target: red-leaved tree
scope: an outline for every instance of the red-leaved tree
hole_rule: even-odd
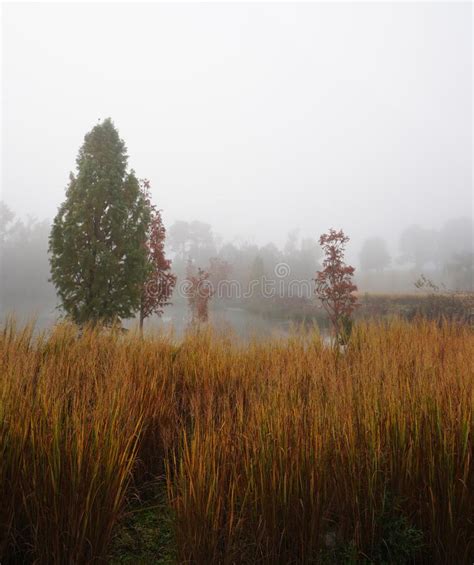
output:
[[[164,307],[171,304],[169,300],[176,284],[176,277],[171,271],[171,260],[166,259],[164,247],[166,234],[166,231],[162,221],[161,213],[151,201],[150,188],[150,181],[146,180],[141,180],[141,189],[146,203],[149,209],[150,217],[147,236],[145,243],[147,250],[147,256],[149,267],[149,274],[143,286],[140,311],[140,329],[143,329],[143,324],[145,319],[153,314],[162,315]]]
[[[195,268],[193,264],[189,261],[187,268],[187,272],[186,279],[188,283],[186,292],[191,313],[193,323],[208,322],[208,310],[209,302],[214,293],[213,285],[210,280],[210,273],[200,268]]]
[[[349,336],[352,324],[351,316],[357,304],[357,298],[353,293],[357,291],[357,286],[351,281],[355,270],[353,266],[345,265],[344,258],[345,247],[350,238],[344,234],[343,230],[330,229],[328,233],[321,235],[319,241],[325,255],[323,262],[323,269],[317,272],[315,280],[316,285],[315,292],[327,313],[332,325],[338,343],[345,344]]]

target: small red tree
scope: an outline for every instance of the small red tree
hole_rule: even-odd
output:
[[[344,259],[345,247],[349,239],[342,230],[338,231],[330,229],[328,233],[321,235],[319,241],[325,255],[323,262],[323,269],[317,272],[315,280],[316,285],[315,292],[328,315],[337,339],[338,343],[346,343],[352,326],[351,316],[357,304],[357,297],[353,294],[358,288],[351,280],[355,270],[352,266],[345,264]]]
[[[214,289],[210,280],[210,273],[200,268],[196,270],[190,261],[187,268],[187,274],[186,278],[188,282],[187,294],[189,306],[191,311],[193,324],[194,323],[208,322],[208,310],[209,302],[214,293]]]
[[[150,190],[150,181],[144,180],[140,183],[146,206],[148,206],[150,214],[147,237],[145,243],[147,251],[147,258],[149,266],[149,272],[146,280],[143,286],[142,293],[140,311],[140,329],[142,329],[144,321],[146,318],[155,313],[161,316],[164,307],[171,304],[169,300],[176,284],[176,277],[171,271],[171,260],[165,258],[164,243],[165,243],[166,231],[162,221],[161,213],[151,201]]]

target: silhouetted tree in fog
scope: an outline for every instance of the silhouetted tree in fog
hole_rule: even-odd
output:
[[[421,269],[426,263],[436,260],[437,235],[435,231],[423,228],[416,225],[412,225],[404,230],[400,237],[401,262],[405,262],[412,263],[417,270]]]
[[[461,217],[448,220],[441,228],[438,239],[439,243],[439,249],[440,261],[443,266],[451,262],[454,256],[472,253],[474,245],[473,240],[474,236],[472,219],[468,217]]]
[[[287,255],[291,255],[296,253],[299,233],[299,229],[294,229],[289,232],[288,233],[286,242],[284,248],[284,253]]]
[[[385,240],[379,237],[372,237],[365,240],[363,244],[359,255],[361,268],[364,270],[372,270],[381,271],[389,266],[391,260],[387,248]]]
[[[4,243],[13,227],[13,223],[15,215],[6,204],[2,201],[0,201],[0,243]]]
[[[211,226],[203,222],[198,221],[186,222],[180,220],[171,225],[168,231],[169,244],[171,249],[182,262],[191,259],[197,263],[203,264],[216,254],[216,247]]]
[[[56,295],[54,288],[48,280],[50,275],[47,254],[50,224],[47,220],[39,221],[33,218],[29,218],[25,221],[16,219],[15,215],[5,204],[0,202],[0,306],[3,313],[12,312],[31,315],[33,313],[41,318],[50,316],[56,305]]]
[[[231,292],[232,288],[225,283],[228,283],[231,275],[232,269],[231,265],[225,260],[219,257],[212,257],[209,262],[209,279],[211,283],[214,294],[219,298],[225,298],[227,299],[232,298]]]
[[[263,259],[261,255],[257,255],[252,262],[249,273],[248,289],[251,294],[250,299],[255,301],[260,299],[262,295],[265,273],[265,264]]]
[[[474,253],[470,252],[462,252],[460,253],[455,253],[448,262],[444,266],[445,270],[449,276],[450,280],[450,284],[454,290],[463,291],[474,291]]]

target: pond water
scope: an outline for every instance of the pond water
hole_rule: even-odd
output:
[[[298,324],[288,319],[269,318],[236,306],[228,306],[210,309],[209,322],[216,331],[226,333],[232,332],[244,339],[275,337],[286,337]],[[166,307],[164,314],[161,318],[154,316],[145,322],[145,330],[172,331],[177,337],[181,337],[190,324],[189,309],[184,305],[177,304]],[[15,312],[15,319],[20,327],[33,319],[35,322],[35,331],[39,331],[52,328],[59,318],[58,312],[53,310],[45,312]],[[135,328],[138,323],[134,320],[126,320],[123,325],[129,329]],[[326,328],[320,328],[321,335],[327,340],[329,336]],[[5,321],[6,313],[1,317]]]
[[[274,337],[285,337],[299,324],[287,319],[279,319],[264,317],[263,315],[251,312],[243,308],[228,306],[210,310],[209,322],[217,332],[232,332],[244,339]],[[161,319],[155,318],[146,323],[148,328],[169,330],[173,329],[179,337],[189,326],[190,320],[189,311],[186,307],[175,305],[167,308]],[[326,328],[318,328],[321,334],[326,340],[329,336]]]

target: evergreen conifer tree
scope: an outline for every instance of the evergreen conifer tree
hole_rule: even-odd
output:
[[[122,318],[130,317],[139,310],[142,287],[148,273],[147,251],[144,244],[149,220],[149,209],[146,205],[137,180],[133,171],[127,172],[127,155],[125,146],[111,120],[107,119],[97,125],[86,135],[76,161],[77,169],[76,174],[71,173],[65,199],[54,220],[49,242],[51,277],[60,298],[64,310],[75,322],[81,324],[87,322],[110,324]]]

